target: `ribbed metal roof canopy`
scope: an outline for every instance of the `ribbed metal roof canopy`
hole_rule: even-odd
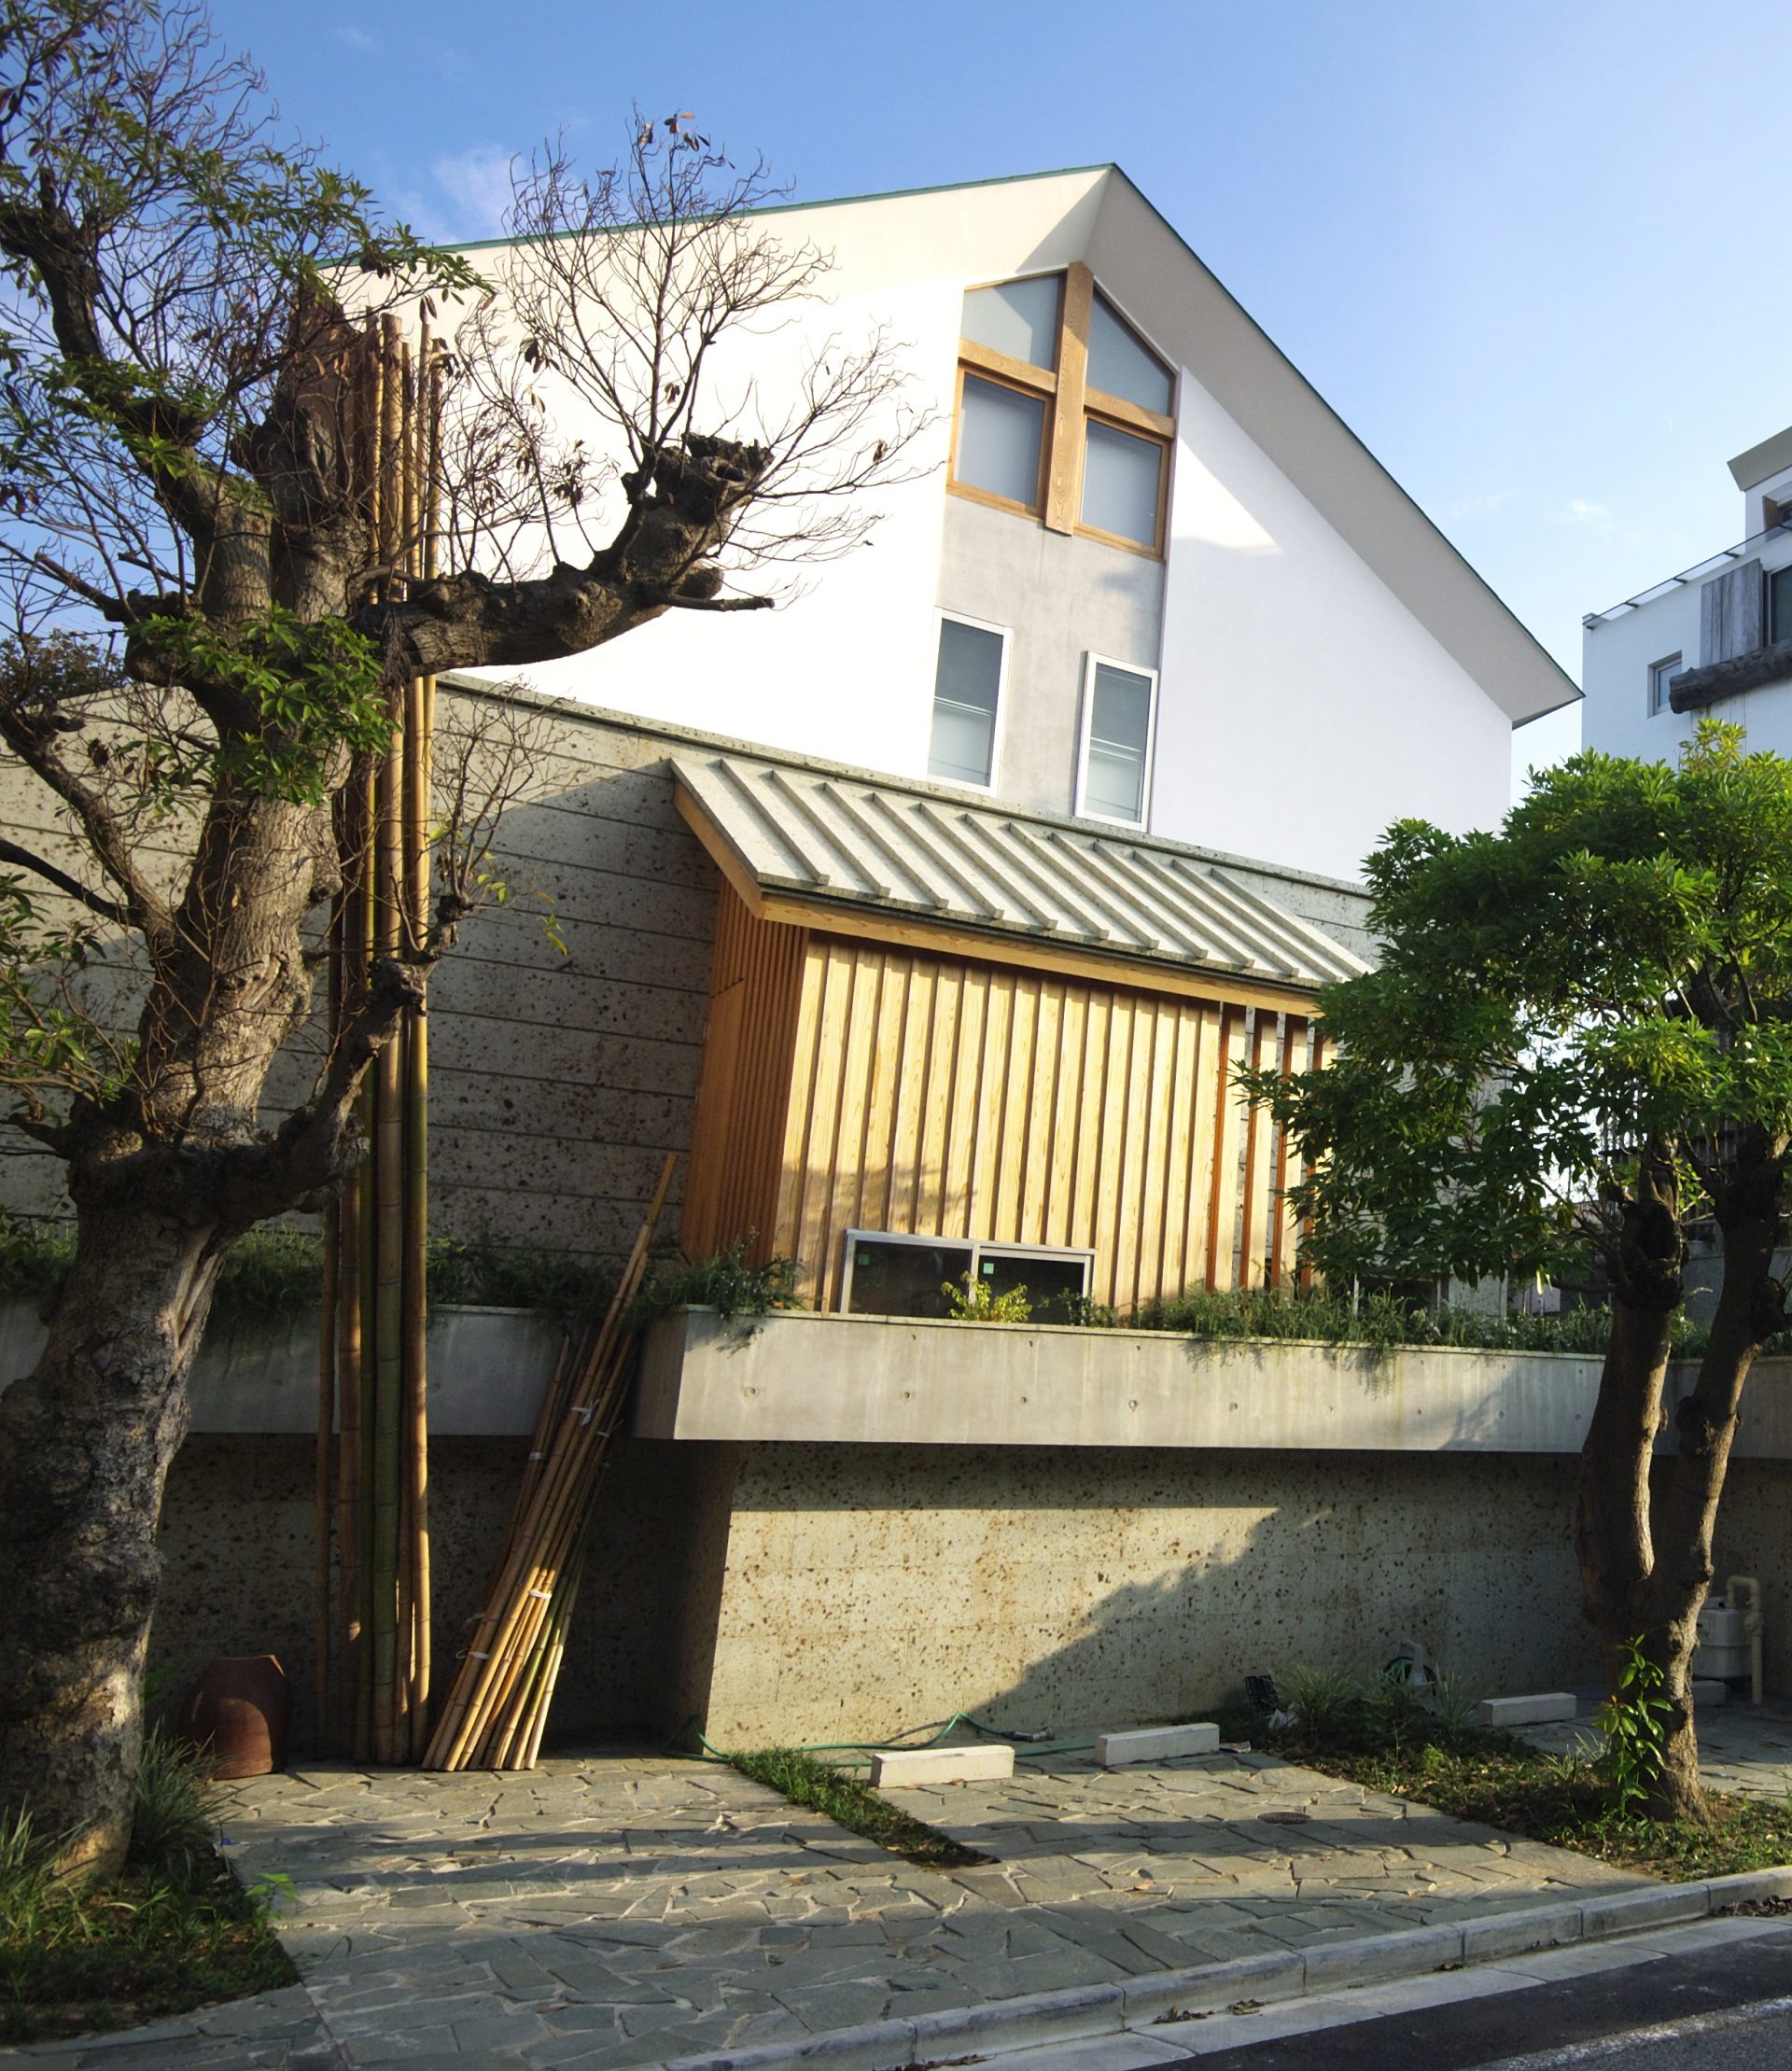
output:
[[[763,892],[1060,945],[1111,957],[1231,973],[1307,991],[1369,968],[1355,955],[1194,850],[1169,843],[1022,814],[1001,805],[725,753],[672,759],[679,791],[723,852]]]

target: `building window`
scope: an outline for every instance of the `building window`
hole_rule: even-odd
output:
[[[1043,399],[1019,389],[966,372],[960,390],[955,481],[1030,513],[1039,511],[1042,494],[1041,470],[1045,445],[1045,407]]]
[[[1141,827],[1145,822],[1149,793],[1156,680],[1154,673],[1117,665],[1091,654],[1085,667],[1077,799],[1078,814]]]
[[[1648,712],[1650,716],[1671,709],[1669,679],[1683,668],[1682,654],[1675,653],[1651,665],[1648,673]]]
[[[1170,446],[1174,434],[1172,373],[1095,288],[1089,270],[1079,264],[1058,273],[973,289],[964,296],[951,485],[959,493],[1041,519],[1050,530],[1085,534],[1141,553],[1161,554]]]
[[[1792,563],[1784,567],[1770,572],[1766,579],[1766,638],[1769,645],[1792,640]]]
[[[992,785],[995,768],[997,728],[1005,658],[1005,638],[1001,630],[961,619],[941,617],[928,773],[931,777],[985,788]]]
[[[952,1313],[946,1287],[961,1288],[967,1279],[976,1280],[997,1296],[1024,1287],[1037,1322],[1075,1322],[1088,1294],[1095,1253],[1075,1248],[1039,1247],[850,1229],[846,1234],[846,1268],[839,1305],[847,1313],[943,1318]]]

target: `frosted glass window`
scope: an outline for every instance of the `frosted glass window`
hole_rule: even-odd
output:
[[[1088,422],[1081,516],[1083,525],[1151,548],[1156,547],[1159,487],[1164,448],[1155,441],[1136,437],[1098,422]]]
[[[976,343],[1046,371],[1056,368],[1061,275],[1047,275],[969,291],[963,301],[962,335]]]
[[[1099,295],[1093,301],[1086,379],[1089,386],[1167,416],[1170,411],[1171,382],[1169,373]]]
[[[1136,824],[1143,822],[1153,684],[1148,676],[1097,663],[1092,671],[1083,812]]]
[[[963,383],[954,479],[1033,510],[1038,505],[1045,399],[965,373]]]
[[[946,618],[941,622],[928,774],[935,777],[984,786],[991,782],[997,707],[1001,670],[1002,635]]]

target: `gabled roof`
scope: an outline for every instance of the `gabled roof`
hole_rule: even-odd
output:
[[[929,787],[913,788],[746,753],[675,754],[679,806],[731,881],[776,917],[780,901],[800,903],[817,926],[834,917],[841,933],[867,921],[899,919],[950,932],[1155,968],[1160,973],[1207,972],[1303,993],[1369,968],[1351,951],[1246,884],[1211,856],[1181,844],[1012,809]]]
[[[1007,263],[1015,273],[1051,270],[1081,258],[1132,324],[1168,357],[1187,368],[1401,603],[1515,725],[1579,699],[1575,683],[1240,304],[1118,164],[1109,163],[848,197],[767,204],[750,214],[797,216],[850,210],[945,211],[959,218],[984,200],[1017,209],[1024,219]],[[922,224],[920,235],[897,238],[903,272],[937,265],[937,242]]]

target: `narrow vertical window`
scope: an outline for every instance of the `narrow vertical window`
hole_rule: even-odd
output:
[[[1671,708],[1670,679],[1684,667],[1682,655],[1677,652],[1652,665],[1648,673],[1648,714],[1652,716]]]
[[[1156,678],[1152,672],[1127,668],[1090,655],[1085,675],[1078,810],[1081,814],[1137,826],[1144,825],[1148,803]]]
[[[943,616],[940,630],[928,774],[936,778],[987,788],[993,782],[997,723],[1004,653],[1004,637],[999,630]]]
[[[1766,638],[1771,645],[1792,640],[1792,564],[1770,572],[1766,578]]]

